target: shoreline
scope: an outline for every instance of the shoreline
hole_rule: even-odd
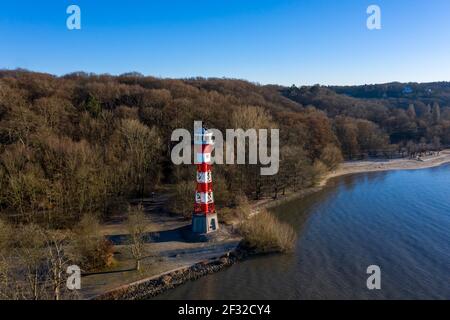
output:
[[[206,275],[215,273],[245,258],[248,254],[240,249],[236,249],[225,253],[220,256],[204,261],[197,262],[189,266],[178,268],[153,276],[136,281],[105,292],[90,298],[90,300],[145,300],[150,299],[171,289],[190,281],[195,280]]]
[[[142,299],[151,298],[191,280],[195,280],[203,276],[217,272],[238,262],[249,255],[237,246],[236,248],[222,252],[218,252],[216,256],[206,259],[199,260],[188,266],[171,270],[126,284],[99,294],[89,299]],[[319,191],[323,189],[331,179],[347,175],[362,173],[403,170],[417,170],[431,168],[440,166],[450,162],[450,149],[445,149],[438,155],[426,157],[421,160],[409,159],[369,160],[344,162],[335,170],[323,176],[317,186],[312,187],[295,192],[291,192],[276,199],[268,198],[253,203],[250,218],[258,214],[260,209],[275,207],[283,203],[303,198]]]
[[[318,186],[326,185],[329,179],[350,174],[387,171],[408,170],[417,170],[437,167],[450,162],[450,149],[442,150],[439,155],[428,156],[424,157],[420,160],[405,158],[382,160],[372,160],[350,161],[340,164],[338,168],[325,176]]]
[[[367,160],[349,161],[341,163],[338,168],[324,175],[316,186],[304,189],[297,192],[289,192],[285,195],[275,199],[270,198],[261,200],[254,203],[251,215],[252,216],[256,215],[259,211],[259,209],[275,207],[283,203],[303,198],[321,190],[325,187],[331,179],[354,174],[390,171],[413,170],[427,169],[440,166],[445,164],[450,163],[450,149],[445,149],[438,155],[424,157],[422,161],[413,159],[406,158],[371,160]]]

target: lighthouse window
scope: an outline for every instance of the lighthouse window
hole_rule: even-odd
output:
[[[208,197],[207,196],[208,203],[212,203],[214,201],[213,197],[213,193],[211,192],[209,192],[207,193]]]
[[[210,224],[210,230],[216,230],[216,223],[215,219],[211,219]]]
[[[210,183],[212,180],[212,176],[211,172],[198,172],[197,175],[197,182],[202,183]]]

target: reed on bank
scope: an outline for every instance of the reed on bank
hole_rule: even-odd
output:
[[[282,222],[266,210],[263,210],[254,217],[243,222],[240,226],[240,231],[243,237],[242,244],[245,247],[257,253],[272,252],[290,252],[294,249],[297,237],[296,233],[292,227],[289,224]]]

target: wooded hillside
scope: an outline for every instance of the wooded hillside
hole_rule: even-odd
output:
[[[147,195],[159,184],[172,184],[178,197],[173,210],[187,215],[191,212],[193,169],[187,166],[175,166],[170,162],[171,132],[178,127],[193,131],[193,120],[203,120],[208,126],[223,130],[230,128],[280,128],[281,161],[279,174],[271,177],[260,176],[258,165],[219,165],[215,167],[214,179],[218,206],[229,206],[237,202],[236,195],[243,194],[250,198],[259,198],[266,195],[276,196],[288,187],[295,190],[313,185],[321,174],[337,165],[344,158],[405,155],[441,148],[441,144],[450,144],[450,114],[448,106],[440,106],[443,100],[429,101],[428,105],[421,99],[364,99],[336,93],[344,89],[315,86],[302,88],[258,85],[241,80],[225,79],[160,79],[133,73],[117,76],[76,73],[61,77],[19,70],[0,72],[0,207],[2,216],[15,221],[44,223],[50,226],[63,226],[77,221],[88,212],[104,217],[121,207],[128,199]]]

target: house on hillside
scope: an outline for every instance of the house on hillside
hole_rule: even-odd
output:
[[[413,89],[409,86],[405,86],[402,91],[403,94],[409,94],[413,93]]]

